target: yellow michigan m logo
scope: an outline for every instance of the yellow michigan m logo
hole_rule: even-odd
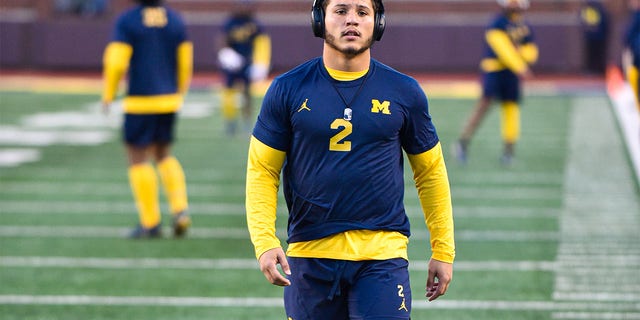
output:
[[[390,114],[390,110],[389,109],[390,103],[389,101],[385,101],[381,102],[380,101],[376,99],[372,99],[372,105],[371,112],[373,113],[377,113]]]

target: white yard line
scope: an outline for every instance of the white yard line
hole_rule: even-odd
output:
[[[0,237],[29,237],[52,238],[119,238],[125,236],[131,228],[123,227],[70,226],[18,226],[4,225],[0,227]],[[556,232],[548,232],[489,230],[475,231],[464,230],[456,232],[456,239],[466,241],[504,241],[508,242],[529,241],[556,241],[559,237]],[[211,228],[195,227],[190,229],[188,237],[192,238],[207,239],[249,239],[249,234],[247,228]],[[414,232],[411,237],[411,241],[422,240],[428,240],[428,235],[426,229],[421,232]],[[285,229],[277,231],[279,238],[284,238]],[[171,234],[167,226],[164,234]]]
[[[0,189],[5,195],[22,194],[29,195],[33,197],[40,195],[75,195],[79,197],[84,196],[116,196],[129,197],[132,195],[128,183],[84,181],[86,182],[72,182],[64,181],[58,182],[44,181],[13,182],[4,183]],[[220,196],[243,197],[245,193],[244,184],[237,183],[232,185],[225,185],[210,183],[190,183],[188,186],[188,192],[190,196],[196,196],[200,197],[209,196]]]
[[[557,259],[559,265],[571,262],[585,268],[563,268],[556,270],[555,285],[553,296],[554,302],[579,301],[591,304],[606,301],[625,301],[634,302],[636,306],[633,310],[610,309],[615,312],[640,310],[640,276],[638,263],[640,248],[640,205],[631,172],[612,116],[604,98],[590,97],[574,100],[571,116],[568,154],[564,186],[565,199],[560,218],[560,241]],[[557,319],[588,319],[593,314],[555,314]],[[604,268],[590,268],[599,263]]]
[[[72,201],[38,200],[27,201],[19,200],[0,200],[0,213],[9,214],[74,214],[89,215],[122,214],[135,215],[135,208],[132,201],[115,201],[93,200]],[[453,215],[457,218],[503,218],[507,219],[556,218],[559,214],[559,209],[554,207],[542,207],[538,208],[511,206],[471,206],[455,205]],[[231,202],[226,203],[197,201],[189,204],[190,210],[193,216],[245,215],[245,208],[243,204]],[[409,217],[423,217],[420,205],[409,203],[405,207]],[[279,201],[278,214],[286,215],[286,206],[283,201]]]
[[[185,269],[244,269],[257,270],[258,265],[254,258],[242,259],[213,259],[191,258],[116,258],[94,257],[36,256],[0,256],[0,266],[7,267],[34,268],[48,268],[52,267],[63,268],[123,269],[153,269],[162,268]],[[589,272],[593,270],[608,270],[608,263],[604,261],[596,262],[586,266],[569,261],[561,263],[552,261],[510,261],[496,260],[494,261],[460,261],[455,264],[456,271],[466,272],[489,271],[516,271],[520,272],[539,271],[557,271],[566,268],[571,268],[585,272]],[[416,271],[428,271],[428,261],[412,259],[410,263],[410,269]],[[640,268],[640,261],[635,264],[624,266],[630,268]]]
[[[248,307],[283,308],[282,298],[246,297],[178,297],[156,296],[97,296],[75,295],[0,295],[0,304],[5,305],[62,305],[125,306],[146,307],[150,306],[167,307],[186,307],[190,306],[209,307]],[[413,310],[428,309],[476,310],[537,311],[600,311],[619,310],[616,312],[633,311],[640,310],[639,303],[629,302],[598,302],[594,303],[582,302],[523,301],[459,300],[439,300],[432,302],[419,300],[411,302]]]
[[[638,184],[640,181],[640,115],[637,108],[633,91],[630,85],[626,83],[616,92],[612,92],[612,96],[610,98],[613,105],[612,108],[617,119],[623,136],[626,143],[627,152],[632,163]]]
[[[113,182],[82,181],[32,181],[20,182],[14,181],[5,183],[0,189],[6,195],[28,195],[35,197],[42,195],[111,196],[130,197],[130,190],[127,183]],[[512,199],[535,200],[546,201],[560,198],[559,187],[553,186],[514,186],[507,189],[502,186],[453,186],[451,190],[453,197],[457,199],[482,199],[487,200],[508,198]],[[242,180],[232,184],[221,184],[201,182],[187,184],[189,196],[205,197],[210,196],[220,196],[243,197],[245,193],[245,188]]]
[[[23,163],[34,162],[39,161],[41,157],[41,153],[40,150],[32,148],[0,148],[0,168],[15,167]]]
[[[575,320],[625,320],[640,319],[640,313],[632,313],[610,312],[553,312],[551,316],[552,319]]]

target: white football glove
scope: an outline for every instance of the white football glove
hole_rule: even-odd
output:
[[[245,62],[244,57],[237,52],[231,48],[226,47],[219,50],[218,55],[218,61],[222,69],[226,71],[234,72],[240,70],[243,66]]]
[[[249,76],[251,81],[261,81],[265,79],[268,75],[268,71],[269,71],[267,66],[260,64],[252,64],[250,67],[249,72]]]

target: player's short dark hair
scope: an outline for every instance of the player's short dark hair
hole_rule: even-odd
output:
[[[382,0],[371,0],[372,2],[374,12],[376,12],[379,10],[377,9],[381,7]],[[321,1],[322,6],[325,10],[326,12],[326,9],[330,0],[318,0]]]
[[[148,6],[155,6],[161,4],[161,2],[164,0],[134,0],[137,2],[143,5]]]

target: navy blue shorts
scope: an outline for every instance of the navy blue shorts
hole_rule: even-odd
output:
[[[298,320],[321,319],[339,320],[344,319],[410,319],[411,303],[411,293],[407,260],[401,258],[386,260],[350,261],[327,259],[303,258],[288,257],[288,261],[291,269],[291,285],[284,288],[284,301],[287,318]]]
[[[228,88],[234,87],[236,83],[241,82],[245,87],[249,87],[250,82],[249,73],[249,67],[247,66],[242,69],[236,72],[225,72],[225,86]]]
[[[124,140],[126,143],[140,147],[145,147],[154,143],[171,143],[173,140],[173,135],[176,113],[158,114],[130,114],[125,114],[123,130]]]
[[[508,70],[501,70],[503,71],[484,73],[482,77],[483,97],[494,98],[504,101],[509,101],[520,102],[520,80],[516,74]]]

